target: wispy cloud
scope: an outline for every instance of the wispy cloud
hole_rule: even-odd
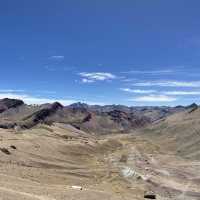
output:
[[[45,70],[50,71],[51,71],[51,72],[56,70],[56,68],[54,66],[46,65],[44,66]]]
[[[23,99],[27,97],[27,95],[21,94],[10,93],[6,93],[2,92],[4,93],[0,93],[0,99],[6,98],[17,99]]]
[[[146,70],[133,70],[126,72],[122,72],[124,73],[139,74],[154,75],[169,74],[174,73],[174,70],[170,69],[165,69],[167,70],[148,70],[150,71]]]
[[[120,90],[126,92],[130,93],[143,94],[148,94],[158,92],[155,90],[144,90],[136,89],[124,88],[120,88]]]
[[[44,69],[51,72],[57,71],[60,72],[67,72],[74,71],[76,68],[72,66],[66,66],[58,65],[58,63],[56,64],[49,64],[44,66]]]
[[[135,82],[139,80],[140,79],[136,78],[125,78],[121,80],[123,81],[121,82],[128,82],[126,83]]]
[[[166,95],[170,95],[181,96],[185,96],[190,95],[188,96],[193,95],[200,95],[200,91],[164,91],[166,92],[162,92]]]
[[[65,58],[65,56],[61,55],[52,55],[54,56],[50,56],[49,59],[60,61],[64,60]]]
[[[82,82],[85,83],[92,83],[98,81],[103,81],[115,79],[117,78],[114,74],[105,72],[93,72],[91,73],[83,72],[78,74],[82,77]]]
[[[145,87],[153,86],[166,87],[195,87],[193,88],[198,87],[200,87],[200,81],[148,81],[146,82],[139,82],[131,84],[134,86]]]
[[[25,90],[21,90],[9,89],[0,89],[0,93],[21,93],[25,92]]]
[[[75,100],[61,99],[53,99],[45,98],[35,97],[30,95],[24,94],[5,93],[0,93],[0,99],[7,98],[16,99],[20,99],[24,101],[25,103],[30,104],[37,104],[52,103],[57,101],[58,102],[62,103],[64,105],[68,105],[76,102]]]
[[[177,100],[177,98],[165,95],[146,95],[148,96],[144,96],[136,97],[128,100],[131,100],[129,101],[142,102],[173,102]]]
[[[83,83],[91,83],[95,82],[95,80],[84,78],[82,80]]]
[[[35,92],[38,92],[36,93],[43,94],[56,94],[56,91],[48,90],[39,90]]]
[[[76,102],[75,100],[65,99],[55,99],[43,98],[28,96],[24,98],[21,99],[24,100],[25,103],[30,104],[40,104],[38,105],[48,103],[58,102],[64,105],[68,105]]]
[[[0,91],[0,99],[7,98],[15,99],[19,99],[23,100],[26,104],[34,104],[39,105],[43,104],[48,103],[60,102],[61,104],[66,106],[77,102],[81,102],[86,103],[90,105],[105,105],[105,103],[103,102],[99,102],[76,99],[64,99],[48,98],[38,97],[26,94],[8,93],[1,93]]]

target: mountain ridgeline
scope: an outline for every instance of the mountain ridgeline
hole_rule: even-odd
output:
[[[172,114],[186,110],[190,110],[190,113],[199,107],[195,103],[187,107],[180,106],[174,107],[146,107],[131,107],[120,105],[107,105],[103,106],[95,105],[89,105],[82,103],[78,103],[72,104],[68,106],[64,106],[57,102],[51,104],[35,105],[26,105],[22,100],[10,99],[7,98],[0,100],[0,128],[6,128],[4,129],[14,128],[18,127],[22,129],[27,129],[32,128],[37,125],[43,123],[50,125],[54,123],[58,123],[69,124],[80,130],[87,131],[88,133],[95,134],[122,133],[126,133],[139,128],[142,128],[150,124],[156,123],[156,122],[161,120]]]

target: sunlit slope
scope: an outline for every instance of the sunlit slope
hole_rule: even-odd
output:
[[[102,199],[123,199],[123,196],[120,195],[117,188],[122,191],[132,199],[137,195],[134,193],[126,194],[126,183],[123,179],[119,178],[112,180],[112,175],[119,177],[118,173],[114,167],[108,164],[107,155],[121,148],[122,144],[118,140],[108,139],[103,139],[97,140],[96,138],[69,125],[55,124],[51,126],[41,125],[28,130],[19,131],[0,129],[0,179],[0,199],[14,199],[19,200],[23,199],[32,200],[48,200],[79,199],[83,200]],[[83,187],[82,191],[72,189],[73,185]],[[141,198],[144,192],[139,190]],[[116,189],[114,185],[118,185]]]
[[[152,125],[148,128],[144,130],[142,134],[145,133],[146,137],[147,136],[156,142],[157,141],[167,149],[175,152],[179,154],[188,158],[199,159],[200,159],[200,108],[196,108],[198,109],[189,109],[185,111],[178,113],[172,115],[163,120],[160,121]]]

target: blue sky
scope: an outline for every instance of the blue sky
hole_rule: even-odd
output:
[[[0,97],[22,98],[28,103],[37,103],[52,102],[57,100],[66,105],[78,101],[95,104],[155,105],[170,105],[189,104],[193,102],[199,103],[200,91],[200,2],[196,0],[170,0],[166,1],[158,0],[154,1],[138,0],[100,0],[28,0],[8,0],[0,2],[0,67],[1,71],[0,88]]]

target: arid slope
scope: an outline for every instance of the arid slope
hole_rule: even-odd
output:
[[[145,191],[153,191],[156,195],[157,199],[164,200],[174,200],[187,198],[189,200],[198,200],[200,197],[200,182],[198,177],[198,173],[200,169],[200,162],[197,160],[188,160],[163,148],[162,143],[153,141],[144,135],[137,135],[136,132],[131,134],[117,134],[97,137],[76,129],[70,125],[56,123],[51,126],[43,125],[38,125],[32,129],[19,131],[0,129],[1,148],[0,155],[0,198],[7,200],[19,200],[23,199],[32,200],[32,199],[49,200],[77,199],[84,200],[97,200],[102,198],[112,200],[143,200]],[[81,186],[82,190],[73,188],[73,186]]]
[[[200,159],[200,108],[196,108],[198,109],[188,109],[185,111],[174,114],[150,126],[146,129],[142,130],[141,134],[145,133],[145,137],[148,137],[155,142],[157,142],[163,145],[166,149],[176,153],[189,159]]]

